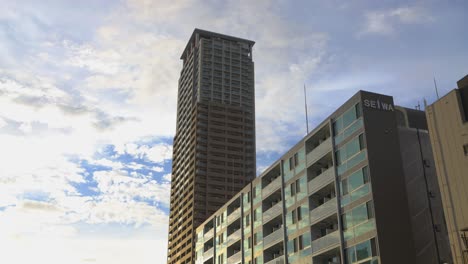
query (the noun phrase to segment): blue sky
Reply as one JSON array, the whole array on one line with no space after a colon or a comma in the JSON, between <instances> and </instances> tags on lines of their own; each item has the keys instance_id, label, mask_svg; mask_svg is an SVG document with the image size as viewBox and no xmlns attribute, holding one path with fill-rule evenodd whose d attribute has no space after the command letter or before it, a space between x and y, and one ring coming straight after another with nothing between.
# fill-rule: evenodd
<instances>
[{"instance_id":1,"label":"blue sky","mask_svg":"<svg viewBox=\"0 0 468 264\"><path fill-rule=\"evenodd\" d=\"M435 98L432 77L436 77L441 95L453 89L457 80L468 74L468 36L466 32L468 3L464 1L329 1L198 1L194 0L48 1L16 1L0 0L0 172L0 243L4 246L0 262L11 263L106 263L165 263L171 165L172 139L174 135L178 79L181 68L180 54L195 27L254 40L256 95L257 165L259 173L305 135L302 88L305 83L308 91L310 126L315 126L359 89L393 95L397 104L412 108L425 99L431 103Z\"/></svg>"}]
</instances>

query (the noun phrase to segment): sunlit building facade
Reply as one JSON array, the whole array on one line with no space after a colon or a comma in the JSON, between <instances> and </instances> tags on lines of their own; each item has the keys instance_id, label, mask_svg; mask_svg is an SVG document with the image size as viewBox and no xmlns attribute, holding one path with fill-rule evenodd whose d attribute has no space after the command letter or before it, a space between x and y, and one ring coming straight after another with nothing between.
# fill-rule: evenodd
<instances>
[{"instance_id":1,"label":"sunlit building facade","mask_svg":"<svg viewBox=\"0 0 468 264\"><path fill-rule=\"evenodd\" d=\"M322 264L343 263L378 264L405 264L424 263L417 258L414 245L416 238L412 232L410 213L400 146L397 112L406 116L393 105L393 97L360 91L337 110L264 172L230 200L220 209L196 229L195 263L200 264L260 264L305 263ZM420 238L422 242L432 245L434 237L430 231L428 237ZM425 263L441 263L434 256L433 261ZM426 199L428 195L422 194L421 199Z\"/></svg>"},{"instance_id":2,"label":"sunlit building facade","mask_svg":"<svg viewBox=\"0 0 468 264\"><path fill-rule=\"evenodd\" d=\"M181 57L183 65L179 81L176 131L173 152L168 243L168 263L193 263L194 230L198 226L255 178L255 111L254 68L252 53L253 41L202 30L195 29Z\"/></svg>"}]
</instances>

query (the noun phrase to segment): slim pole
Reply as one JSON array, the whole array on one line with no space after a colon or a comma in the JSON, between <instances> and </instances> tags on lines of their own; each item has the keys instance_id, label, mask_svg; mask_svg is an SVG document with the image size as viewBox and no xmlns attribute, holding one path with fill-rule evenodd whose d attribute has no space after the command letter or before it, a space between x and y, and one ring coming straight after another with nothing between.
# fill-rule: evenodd
<instances>
[{"instance_id":1,"label":"slim pole","mask_svg":"<svg viewBox=\"0 0 468 264\"><path fill-rule=\"evenodd\" d=\"M308 110L307 103L306 90L305 83L304 86L304 94L305 110L306 126L307 134L309 133L308 118Z\"/></svg>"}]
</instances>

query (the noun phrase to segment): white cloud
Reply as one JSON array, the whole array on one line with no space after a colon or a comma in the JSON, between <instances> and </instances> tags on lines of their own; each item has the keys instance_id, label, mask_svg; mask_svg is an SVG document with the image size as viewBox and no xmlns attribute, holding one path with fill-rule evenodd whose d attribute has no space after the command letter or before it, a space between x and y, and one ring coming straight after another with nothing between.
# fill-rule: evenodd
<instances>
[{"instance_id":1,"label":"white cloud","mask_svg":"<svg viewBox=\"0 0 468 264\"><path fill-rule=\"evenodd\" d=\"M431 22L433 21L433 17L429 15L425 9L418 7L401 7L382 11L370 11L365 14L366 21L359 35L368 34L376 34L389 35L394 33L397 27L403 24L419 24Z\"/></svg>"},{"instance_id":2,"label":"white cloud","mask_svg":"<svg viewBox=\"0 0 468 264\"><path fill-rule=\"evenodd\" d=\"M36 263L61 264L65 263L70 264L126 264L130 263L141 264L146 264L163 263L154 261L157 260L165 261L167 243L165 235L152 239L140 239L131 237L126 239L104 239L100 238L82 239L41 239L33 238L11 239L5 240L0 238L0 243L2 246L2 262L12 264Z\"/></svg>"},{"instance_id":3,"label":"white cloud","mask_svg":"<svg viewBox=\"0 0 468 264\"><path fill-rule=\"evenodd\" d=\"M151 146L145 145L138 145L134 143L129 143L116 147L116 150L119 155L128 154L141 159L146 159L149 161L156 163L161 164L168 160L172 159L172 146L168 144L162 143L156 144Z\"/></svg>"},{"instance_id":4,"label":"white cloud","mask_svg":"<svg viewBox=\"0 0 468 264\"><path fill-rule=\"evenodd\" d=\"M168 173L170 174L167 174L163 175L163 180L168 181L166 182L171 182L172 174Z\"/></svg>"}]
</instances>

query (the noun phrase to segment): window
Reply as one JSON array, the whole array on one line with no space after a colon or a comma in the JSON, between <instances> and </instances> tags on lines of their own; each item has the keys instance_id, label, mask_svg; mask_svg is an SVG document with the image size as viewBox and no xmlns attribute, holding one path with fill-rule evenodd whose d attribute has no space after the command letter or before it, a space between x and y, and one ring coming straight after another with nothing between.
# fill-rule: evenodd
<instances>
[{"instance_id":1,"label":"window","mask_svg":"<svg viewBox=\"0 0 468 264\"><path fill-rule=\"evenodd\" d=\"M245 217L245 225L247 228L250 224L250 216L248 213Z\"/></svg>"},{"instance_id":2,"label":"window","mask_svg":"<svg viewBox=\"0 0 468 264\"><path fill-rule=\"evenodd\" d=\"M298 237L293 239L293 245L292 243L293 248L293 252L297 252L303 249L304 249L303 236L301 235L299 236Z\"/></svg>"},{"instance_id":3,"label":"window","mask_svg":"<svg viewBox=\"0 0 468 264\"><path fill-rule=\"evenodd\" d=\"M366 241L356 245L347 249L346 250L346 255L347 263L353 264L354 263L370 263L369 261L373 259L374 256L377 256L377 252L375 243L375 239L371 239L371 240Z\"/></svg>"},{"instance_id":4,"label":"window","mask_svg":"<svg viewBox=\"0 0 468 264\"><path fill-rule=\"evenodd\" d=\"M294 157L294 166L297 166L299 164L298 153L295 153L293 157Z\"/></svg>"},{"instance_id":5,"label":"window","mask_svg":"<svg viewBox=\"0 0 468 264\"><path fill-rule=\"evenodd\" d=\"M366 166L353 173L348 177L347 178L342 180L341 183L340 189L342 197L352 192L360 187L365 184L369 182L369 177L368 170L367 166Z\"/></svg>"},{"instance_id":6,"label":"window","mask_svg":"<svg viewBox=\"0 0 468 264\"><path fill-rule=\"evenodd\" d=\"M289 168L290 170L294 169L293 157L290 157L289 160Z\"/></svg>"},{"instance_id":7,"label":"window","mask_svg":"<svg viewBox=\"0 0 468 264\"><path fill-rule=\"evenodd\" d=\"M296 182L291 183L290 187L291 195L292 196L296 195L297 192L298 194L301 190L300 184L299 180L294 181Z\"/></svg>"},{"instance_id":8,"label":"window","mask_svg":"<svg viewBox=\"0 0 468 264\"><path fill-rule=\"evenodd\" d=\"M297 221L298 222L302 220L302 211L300 205L299 207L295 209L291 212L292 222L294 225Z\"/></svg>"},{"instance_id":9,"label":"window","mask_svg":"<svg viewBox=\"0 0 468 264\"><path fill-rule=\"evenodd\" d=\"M223 254L223 253L219 255L218 258L218 262L216 263L223 264L224 259Z\"/></svg>"},{"instance_id":10,"label":"window","mask_svg":"<svg viewBox=\"0 0 468 264\"><path fill-rule=\"evenodd\" d=\"M258 232L254 234L253 237L253 245L255 245L259 244L261 240L260 237L259 233Z\"/></svg>"}]
</instances>

